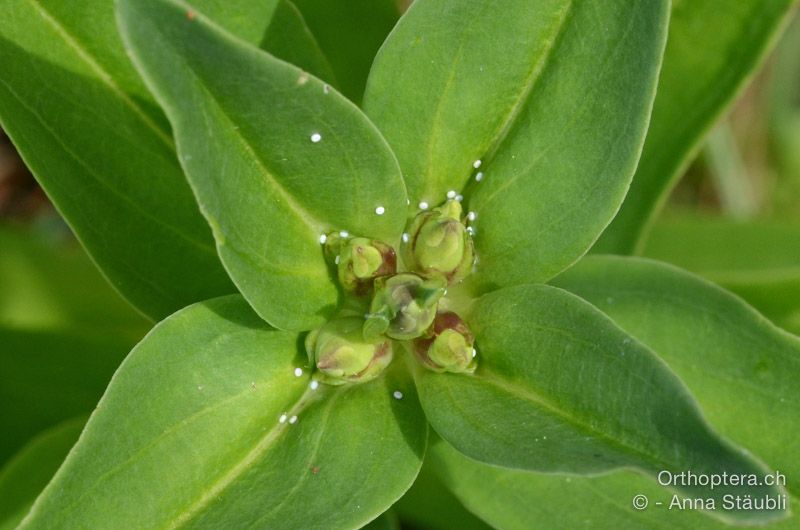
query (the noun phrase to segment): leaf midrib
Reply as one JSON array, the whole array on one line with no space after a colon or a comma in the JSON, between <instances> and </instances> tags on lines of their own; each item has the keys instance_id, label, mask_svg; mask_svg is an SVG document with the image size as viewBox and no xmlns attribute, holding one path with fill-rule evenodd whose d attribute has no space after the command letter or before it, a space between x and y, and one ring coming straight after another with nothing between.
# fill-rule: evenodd
<instances>
[{"instance_id":1,"label":"leaf midrib","mask_svg":"<svg viewBox=\"0 0 800 530\"><path fill-rule=\"evenodd\" d=\"M76 37L69 32L41 3L40 0L27 0L38 11L42 17L64 41L69 47L73 49L84 62L111 91L133 111L137 116L170 150L174 151L175 147L171 136L153 121L136 102L131 99L117 84L111 74L101 66L99 62L83 47Z\"/></svg>"},{"instance_id":2,"label":"leaf midrib","mask_svg":"<svg viewBox=\"0 0 800 530\"><path fill-rule=\"evenodd\" d=\"M152 29L160 35L162 42L171 49L175 58L184 65L186 71L195 81L195 85L205 94L219 112L215 113L224 119L228 126L228 136L234 138L257 165L266 181L272 185L272 189L284 200L286 204L313 233L321 233L328 224L318 219L299 203L297 198L286 189L269 169L262 157L258 155L252 144L243 134L225 108L210 89L206 85L203 78L192 66L187 57L173 46L168 36L164 34L158 24L151 24ZM211 21L205 21L205 29L227 45L233 47L238 47L252 55L252 51L243 45L236 39L217 29ZM165 94L153 80L147 68L140 68L141 62L134 51L133 56L139 70L156 93ZM176 106L165 100L162 105L175 119L176 137L181 138L182 134L177 134L179 125L181 121L181 112L176 112ZM254 50L261 59L274 59L268 53L262 50ZM180 0L176 0L175 4L189 8L191 6ZM180 155L182 141L178 141L178 150ZM179 160L183 161L184 156L179 156Z\"/></svg>"},{"instance_id":3,"label":"leaf midrib","mask_svg":"<svg viewBox=\"0 0 800 530\"><path fill-rule=\"evenodd\" d=\"M518 117L527 104L534 89L546 68L550 63L550 59L557 48L573 13L574 2L570 0L565 7L557 23L557 27L554 32L552 40L543 52L539 61L534 62L527 76L522 88L494 137L487 144L483 162L487 162L492 159L514 126Z\"/></svg>"},{"instance_id":4,"label":"leaf midrib","mask_svg":"<svg viewBox=\"0 0 800 530\"><path fill-rule=\"evenodd\" d=\"M333 410L333 405L344 392L335 392L332 396L328 398L323 416L319 423L318 430L318 434L313 444L313 450L309 452L305 465L301 468L303 471L303 475L297 479L292 488L284 494L283 499L267 512L260 516L250 524L247 529L257 527L259 523L270 516L284 506L300 488L303 484L303 478L308 475L304 472L311 468L311 463L315 461L321 447L322 439L325 434L325 430Z\"/></svg>"},{"instance_id":5,"label":"leaf midrib","mask_svg":"<svg viewBox=\"0 0 800 530\"><path fill-rule=\"evenodd\" d=\"M252 389L247 389L224 398L198 410L169 426L146 444L136 449L136 451L125 460L104 473L94 481L91 485L87 487L84 493L60 511L62 517L71 513L93 490L107 479L120 472L127 466L136 461L139 456L156 447L165 439L182 428L228 404L233 403L245 396L252 395ZM216 338L211 344L216 344L229 337L226 334ZM87 424L87 429L93 426ZM270 381L265 381L266 385Z\"/></svg>"},{"instance_id":6,"label":"leaf midrib","mask_svg":"<svg viewBox=\"0 0 800 530\"><path fill-rule=\"evenodd\" d=\"M196 80L197 84L208 97L218 111L217 115L223 117L228 126L229 136L235 139L250 158L255 162L266 182L272 185L270 189L275 191L284 201L286 205L312 232L317 234L323 232L327 224L319 220L300 204L296 197L284 187L267 166L265 160L257 153L252 144L241 132L241 128L236 126L236 123L210 89L203 83L201 78L185 60L183 61L192 77Z\"/></svg>"},{"instance_id":7,"label":"leaf midrib","mask_svg":"<svg viewBox=\"0 0 800 530\"><path fill-rule=\"evenodd\" d=\"M216 258L216 251L214 247L202 241L198 240L183 232L181 228L171 225L143 208L129 197L112 186L99 175L92 166L71 149L49 125L47 121L33 108L4 80L0 77L0 82L15 100L38 121L44 131L48 133L67 155L86 170L86 174L92 178L95 182L116 197L123 203L129 206L131 210L139 214L144 218L150 220L156 225L163 227L188 243L205 253L212 255ZM53 199L56 204L60 205L61 201ZM49 186L43 185L46 190Z\"/></svg>"},{"instance_id":8,"label":"leaf midrib","mask_svg":"<svg viewBox=\"0 0 800 530\"><path fill-rule=\"evenodd\" d=\"M490 160L512 128L515 121L526 104L529 97L548 61L567 24L567 19L572 10L573 2L569 0L557 24L552 41L543 51L539 60L533 62L520 91L494 135L481 150L487 153L482 156L483 163ZM469 39L464 38L453 56L450 71L439 99L440 103L435 110L431 135L427 146L425 172L427 184L420 198L425 199L433 196L432 189L437 182L435 177L436 169L433 163L435 140L441 136L442 124L440 117L444 106L443 101L450 91L455 77L456 67L462 59L464 46ZM479 21L483 19L476 14L470 19L470 24L475 21ZM469 34L472 24L463 30L464 35Z\"/></svg>"},{"instance_id":9,"label":"leaf midrib","mask_svg":"<svg viewBox=\"0 0 800 530\"><path fill-rule=\"evenodd\" d=\"M672 467L669 463L659 457L639 448L612 437L605 432L597 430L583 420L553 403L544 397L523 386L516 384L511 380L505 378L500 374L486 367L482 367L480 376L475 376L506 393L523 400L534 404L575 427L595 437L606 441L608 445L622 450L654 465L653 469L671 469ZM452 393L452 387L448 384L448 391L453 399L454 404L459 402ZM646 471L651 471L646 468L641 468ZM617 466L621 468L625 466Z\"/></svg>"},{"instance_id":10,"label":"leaf midrib","mask_svg":"<svg viewBox=\"0 0 800 530\"><path fill-rule=\"evenodd\" d=\"M532 170L556 143L554 141L540 151L539 155L533 159L525 166L506 179L486 196L481 198L482 207L486 207L503 191L513 185L522 177L530 174ZM636 17L631 17L630 21L614 48L604 59L604 64L600 71L605 70L606 66L621 49L623 43L635 26ZM571 115L562 133L568 132L577 122L579 118L588 111L590 98L584 97L581 103ZM582 194L580 206L590 199L594 190L604 184L600 179L595 179L593 187ZM569 216L569 208L566 212L561 214L557 220L551 221L549 225L555 225ZM497 142L492 156L498 152L502 142L508 136L506 135ZM543 73L551 63L546 61L542 68ZM511 123L507 134L514 128ZM528 100L526 100L520 104L523 108ZM538 234L544 233L544 229L540 228ZM530 97L533 87L526 97ZM640 141L644 142L644 135ZM559 35L563 35L563 29ZM592 86L596 90L596 84ZM632 171L630 177L634 177Z\"/></svg>"},{"instance_id":11,"label":"leaf midrib","mask_svg":"<svg viewBox=\"0 0 800 530\"><path fill-rule=\"evenodd\" d=\"M272 447L281 434L286 433L289 425L276 422L245 456L237 462L220 478L213 483L210 487L163 528L167 530L174 530L186 525L196 516L209 506L211 502L240 477L255 462ZM299 416L303 410L317 401L313 396L321 390L314 390L309 387L295 402L294 406L285 413L288 416ZM333 404L344 392L334 392L332 396L328 396L327 403L326 421Z\"/></svg>"}]
</instances>

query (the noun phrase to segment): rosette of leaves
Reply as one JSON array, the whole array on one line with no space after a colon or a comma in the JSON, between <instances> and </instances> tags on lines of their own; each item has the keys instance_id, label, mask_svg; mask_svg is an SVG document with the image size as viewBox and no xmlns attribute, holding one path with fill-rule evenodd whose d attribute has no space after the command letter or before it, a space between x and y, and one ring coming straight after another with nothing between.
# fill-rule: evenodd
<instances>
[{"instance_id":1,"label":"rosette of leaves","mask_svg":"<svg viewBox=\"0 0 800 530\"><path fill-rule=\"evenodd\" d=\"M228 20L214 14L215 3L190 5L178 0L117 0L118 34L84 34L60 4L27 6L47 23L41 35L20 31L12 37L26 46L4 48L16 67L1 86L5 127L111 280L145 312L157 319L191 301L197 302L162 320L123 362L72 451L22 523L22 528L180 528L359 528L386 511L412 485L425 457L430 428L462 457L516 471L594 475L624 468L651 478L661 470L740 474L767 473L760 460L721 436L708 424L685 385L658 355L661 342L642 339L600 311L593 289L638 263L625 260L571 268L595 242L620 207L635 171L647 131L667 35L669 7L667 0L586 2L563 0L485 2L417 0L398 23L374 60L361 109L338 92L332 71L308 41L311 59L303 61L274 46L287 24L260 26L247 18ZM323 245L331 233L401 248L416 215L450 200L460 201L468 215L471 271L457 275L436 303L463 326L478 355L461 373L430 369L399 341L393 360L366 381L320 382L305 347L306 336L344 312L357 316ZM13 89L25 62L33 72L59 71L59 84L102 109L73 125L115 132L70 144L59 138L32 98ZM90 175L86 197L108 196L119 203L121 226L114 226L115 205L97 201L99 213L83 208L52 176L64 159L71 164L64 173ZM783 495L782 487L762 485L743 488L677 488L685 496ZM784 510L711 512L728 522L763 522L784 517ZM47 62L26 52L57 36L68 44ZM96 164L100 151L123 144L126 163ZM274 2L265 16L297 21L287 2ZM142 245L109 236L116 229L137 235ZM103 172L113 166L125 174L111 185ZM81 68L70 68L61 51L84 59ZM556 286L547 284L566 269L572 275ZM11 22L23 19L25 8L17 5ZM136 69L120 60L123 45ZM396 273L412 273L400 259ZM125 256L138 247L150 255Z\"/></svg>"}]
</instances>

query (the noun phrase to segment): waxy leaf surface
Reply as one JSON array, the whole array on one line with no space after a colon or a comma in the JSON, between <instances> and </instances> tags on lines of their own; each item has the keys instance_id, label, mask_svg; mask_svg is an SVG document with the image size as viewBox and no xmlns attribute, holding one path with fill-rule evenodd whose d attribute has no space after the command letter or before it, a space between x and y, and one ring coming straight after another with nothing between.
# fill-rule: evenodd
<instances>
[{"instance_id":1,"label":"waxy leaf surface","mask_svg":"<svg viewBox=\"0 0 800 530\"><path fill-rule=\"evenodd\" d=\"M622 201L638 160L649 116L666 35L668 3L663 1L633 2L622 1L576 2L565 0L505 0L501 2L418 0L408 9L379 52L369 78L364 103L365 110L383 132L398 157L406 179L412 208L422 201L434 205L443 201L448 190L464 190L468 209L477 212L475 241L479 258L478 279L485 287L544 281L558 273L584 253L610 221Z\"/></svg>"},{"instance_id":2,"label":"waxy leaf surface","mask_svg":"<svg viewBox=\"0 0 800 530\"><path fill-rule=\"evenodd\" d=\"M645 260L599 257L588 257L554 282L572 290L599 306L629 332L656 350L690 387L711 422L720 431L753 452L786 476L793 516L769 528L797 528L798 509L797 462L799 424L797 419L796 382L800 377L800 341L777 329L736 297L707 282L669 266ZM438 474L470 509L495 526L511 530L535 528L700 528L719 529L729 527L695 510L667 510L675 491L658 485L656 481L633 472L620 472L600 477L555 476L497 468L468 459L442 442L429 451ZM637 511L632 508L632 498L640 493L649 496L650 508ZM744 496L752 493L744 486L734 493ZM718 502L714 515L725 517Z\"/></svg>"},{"instance_id":3,"label":"waxy leaf surface","mask_svg":"<svg viewBox=\"0 0 800 530\"><path fill-rule=\"evenodd\" d=\"M188 21L185 4L166 0L124 1L118 2L120 27L134 60L172 122L182 163L203 212L212 227L222 261L242 293L264 320L281 329L306 330L322 323L335 307L339 295L324 261L319 236L335 230L395 243L405 223L405 188L394 156L376 129L354 105L331 88L302 71L232 37L200 15Z\"/></svg>"},{"instance_id":4,"label":"waxy leaf surface","mask_svg":"<svg viewBox=\"0 0 800 530\"><path fill-rule=\"evenodd\" d=\"M7 132L27 164L89 253L120 293L144 313L157 320L193 302L235 291L216 254L211 231L202 217L179 165L167 121L126 55L114 19L114 3L109 0L1 0L3 19L0 30L0 125ZM196 0L192 6L210 12L224 27L255 43L280 43L289 26L271 24L273 12L283 12L279 1L235 0ZM324 61L314 43L295 41L290 59L309 69ZM282 57L284 47L274 51Z\"/></svg>"},{"instance_id":5,"label":"waxy leaf surface","mask_svg":"<svg viewBox=\"0 0 800 530\"><path fill-rule=\"evenodd\" d=\"M123 363L73 451L34 507L21 528L107 528L109 521L122 528L359 528L385 511L411 484L419 469L428 433L411 379L396 365L378 379L362 385L312 387L304 354L298 353L298 335L269 329L239 295L193 305L162 322L139 344ZM399 389L402 399L392 397Z\"/></svg>"},{"instance_id":6,"label":"waxy leaf surface","mask_svg":"<svg viewBox=\"0 0 800 530\"><path fill-rule=\"evenodd\" d=\"M553 475L506 469L477 462L466 457L441 441L430 448L429 453L435 469L455 495L473 512L495 527L505 530L538 530L571 529L602 530L635 529L663 529L722 530L738 527L731 524L732 520L720 509L722 504L718 502L714 511L709 510L669 508L675 494L680 502L685 496L661 486L654 479L632 471L620 471L596 477L579 477L571 475ZM798 526L797 511L800 507L800 502L791 497L786 500L793 513L790 517L769 523L766 529L793 530ZM633 509L633 497L644 494L648 499L648 507L642 510ZM746 488L738 488L742 497L749 493Z\"/></svg>"},{"instance_id":7,"label":"waxy leaf surface","mask_svg":"<svg viewBox=\"0 0 800 530\"><path fill-rule=\"evenodd\" d=\"M766 469L710 430L684 385L648 348L632 338L591 305L573 295L552 287L527 285L498 290L479 299L469 321L476 336L479 366L474 376L436 374L418 371L417 379L421 400L431 426L458 450L475 459L506 467L549 472L598 473L624 467L638 468L653 475L662 470L704 472L759 473ZM780 489L763 486L750 490L757 494L778 493ZM721 487L708 494L720 499L733 488ZM682 490L690 494L698 490L689 485ZM744 520L751 514L736 512Z\"/></svg>"},{"instance_id":8,"label":"waxy leaf surface","mask_svg":"<svg viewBox=\"0 0 800 530\"><path fill-rule=\"evenodd\" d=\"M710 283L674 267L645 259L601 256L585 259L555 280L556 284L577 294L606 313L621 327L654 350L686 383L700 402L706 415L713 426L787 476L787 488L800 498L800 463L795 456L800 453L800 419L797 414L800 404L796 383L800 378L800 339L779 329L737 297Z\"/></svg>"},{"instance_id":9,"label":"waxy leaf surface","mask_svg":"<svg viewBox=\"0 0 800 530\"><path fill-rule=\"evenodd\" d=\"M620 210L595 247L596 252L631 253L639 250L652 221L705 134L741 89L764 57L795 0L673 0L670 20L668 41L659 80L657 94L643 152L629 191Z\"/></svg>"}]
</instances>

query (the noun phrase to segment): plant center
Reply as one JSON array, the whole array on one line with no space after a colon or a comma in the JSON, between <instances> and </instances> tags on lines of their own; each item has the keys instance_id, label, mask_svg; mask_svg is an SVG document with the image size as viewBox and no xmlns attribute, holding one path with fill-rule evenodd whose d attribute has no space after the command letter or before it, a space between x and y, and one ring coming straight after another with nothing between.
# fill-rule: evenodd
<instances>
[{"instance_id":1,"label":"plant center","mask_svg":"<svg viewBox=\"0 0 800 530\"><path fill-rule=\"evenodd\" d=\"M440 207L421 212L412 219L401 247L401 254L407 270L398 271L397 253L393 247L381 241L351 236L347 232L331 233L324 238L326 256L336 269L336 275L346 300L337 316L309 334L305 343L309 358L319 371L318 378L330 384L368 381L378 376L389 365L396 349L402 347L411 352L424 367L438 372L471 373L476 367L473 335L459 314L441 308L448 286L462 281L471 273L474 260L472 236L465 223L460 202L449 200Z\"/></svg>"}]
</instances>

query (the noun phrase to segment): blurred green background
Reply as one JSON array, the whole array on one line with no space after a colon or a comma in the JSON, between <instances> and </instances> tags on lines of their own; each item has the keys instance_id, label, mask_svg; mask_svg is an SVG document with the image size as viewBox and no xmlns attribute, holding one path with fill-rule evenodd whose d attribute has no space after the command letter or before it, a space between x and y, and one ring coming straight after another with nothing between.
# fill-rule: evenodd
<instances>
[{"instance_id":1,"label":"blurred green background","mask_svg":"<svg viewBox=\"0 0 800 530\"><path fill-rule=\"evenodd\" d=\"M643 252L646 256L670 262L697 273L739 294L777 324L795 333L800 333L800 18L796 15L770 56L732 108L711 131L704 145L673 192L645 244Z\"/></svg>"}]
</instances>

